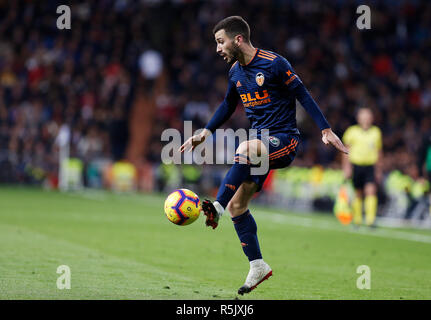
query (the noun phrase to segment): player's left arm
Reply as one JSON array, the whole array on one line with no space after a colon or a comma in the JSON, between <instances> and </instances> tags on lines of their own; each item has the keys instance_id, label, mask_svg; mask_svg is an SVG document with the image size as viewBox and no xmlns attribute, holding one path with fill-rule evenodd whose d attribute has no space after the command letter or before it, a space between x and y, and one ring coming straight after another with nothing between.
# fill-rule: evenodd
<instances>
[{"instance_id":1,"label":"player's left arm","mask_svg":"<svg viewBox=\"0 0 431 320\"><path fill-rule=\"evenodd\" d=\"M341 152L348 154L348 150L336 134L332 130L328 122L320 109L291 66L289 62L285 59L279 57L273 61L273 71L278 77L290 92L294 94L296 98L310 115L319 127L322 133L322 139L323 143L332 145Z\"/></svg>"}]
</instances>

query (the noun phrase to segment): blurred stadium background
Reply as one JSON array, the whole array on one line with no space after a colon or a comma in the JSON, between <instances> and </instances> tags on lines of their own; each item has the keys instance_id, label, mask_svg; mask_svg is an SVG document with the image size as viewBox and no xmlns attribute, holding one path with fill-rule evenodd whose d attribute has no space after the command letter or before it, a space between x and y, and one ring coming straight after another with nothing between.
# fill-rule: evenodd
<instances>
[{"instance_id":1,"label":"blurred stadium background","mask_svg":"<svg viewBox=\"0 0 431 320\"><path fill-rule=\"evenodd\" d=\"M431 3L427 1L239 1L220 0L209 1L175 0L23 1L0 1L0 182L4 184L37 185L45 188L70 190L88 188L149 193L169 192L180 186L190 188L199 194L215 195L218 186L228 167L221 165L166 165L161 162L161 133L167 128L183 129L183 121L193 121L193 130L203 128L225 95L228 66L216 55L212 27L223 17L239 13L251 24L253 45L283 54L297 71L339 136L355 121L355 110L362 106L372 107L376 124L383 132L384 178L379 187L378 224L431 227L426 194L429 190L424 159L424 139L431 129ZM316 211L330 212L343 179L339 154L321 143L319 130L302 108L298 105L298 123L302 136L302 143L293 167L277 171L271 175L256 202L305 212ZM56 29L56 7L61 4L70 5L72 14L71 30ZM356 9L359 4L370 4L372 15L372 30L358 30ZM249 126L240 105L225 127L235 129Z\"/></svg>"}]
</instances>

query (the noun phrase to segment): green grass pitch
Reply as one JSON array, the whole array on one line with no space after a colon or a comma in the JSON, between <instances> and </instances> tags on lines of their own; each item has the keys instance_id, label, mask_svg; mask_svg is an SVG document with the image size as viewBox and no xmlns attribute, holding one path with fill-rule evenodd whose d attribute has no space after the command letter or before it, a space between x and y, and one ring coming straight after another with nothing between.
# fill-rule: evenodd
<instances>
[{"instance_id":1,"label":"green grass pitch","mask_svg":"<svg viewBox=\"0 0 431 320\"><path fill-rule=\"evenodd\" d=\"M243 284L249 267L228 214L223 215L217 230L205 228L203 215L192 225L181 227L168 222L163 212L164 195L125 194L121 195L103 191L87 191L64 194L59 192L17 187L0 187L0 299L235 299L237 289ZM431 232L427 230L392 229L380 228L375 230L361 229L356 231L348 226L342 226L332 215L291 213L255 206L252 211L258 225L258 234L264 259L271 265L274 275L242 299L431 299ZM71 271L71 290L58 290L56 283L59 276L56 272L59 265L68 265ZM368 265L371 271L371 289L359 290L356 285L358 277L357 267L361 265Z\"/></svg>"}]
</instances>

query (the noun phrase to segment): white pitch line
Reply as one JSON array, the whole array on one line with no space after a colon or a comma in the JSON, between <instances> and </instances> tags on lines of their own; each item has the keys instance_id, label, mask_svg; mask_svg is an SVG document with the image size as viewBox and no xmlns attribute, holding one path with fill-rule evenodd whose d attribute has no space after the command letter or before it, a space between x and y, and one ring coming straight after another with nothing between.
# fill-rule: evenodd
<instances>
[{"instance_id":1,"label":"white pitch line","mask_svg":"<svg viewBox=\"0 0 431 320\"><path fill-rule=\"evenodd\" d=\"M338 225L325 221L320 221L318 222L310 218L294 216L286 214L282 214L274 213L258 209L254 211L261 213L266 217L268 217L275 222L280 223L284 223L292 225L318 229L336 231L362 235L367 236L371 236L392 239L396 239L412 241L431 244L431 236L410 233L408 232L384 229L379 228L372 230L353 230L345 226Z\"/></svg>"}]
</instances>

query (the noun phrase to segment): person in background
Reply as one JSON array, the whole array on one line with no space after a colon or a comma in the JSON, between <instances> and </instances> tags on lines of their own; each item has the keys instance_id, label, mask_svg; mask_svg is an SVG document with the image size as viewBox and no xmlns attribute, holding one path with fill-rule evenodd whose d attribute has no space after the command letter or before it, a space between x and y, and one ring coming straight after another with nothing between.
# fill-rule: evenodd
<instances>
[{"instance_id":1,"label":"person in background","mask_svg":"<svg viewBox=\"0 0 431 320\"><path fill-rule=\"evenodd\" d=\"M377 182L381 181L382 176L380 162L383 156L382 149L382 135L380 130L377 126L373 125L373 114L370 108L363 107L358 110L356 118L357 124L350 126L345 132L342 139L343 143L349 148L349 154L343 154L342 163L344 174L346 179L352 178L353 185L355 190L355 195L352 206L353 214L353 222L356 227L362 224L363 206L365 210L365 224L368 226L375 226L375 222L378 204L377 193Z\"/></svg>"}]
</instances>

